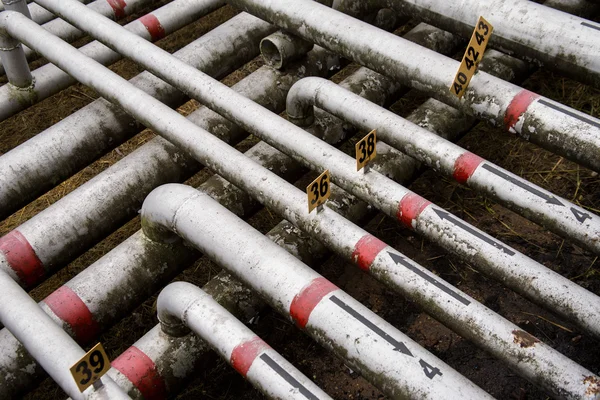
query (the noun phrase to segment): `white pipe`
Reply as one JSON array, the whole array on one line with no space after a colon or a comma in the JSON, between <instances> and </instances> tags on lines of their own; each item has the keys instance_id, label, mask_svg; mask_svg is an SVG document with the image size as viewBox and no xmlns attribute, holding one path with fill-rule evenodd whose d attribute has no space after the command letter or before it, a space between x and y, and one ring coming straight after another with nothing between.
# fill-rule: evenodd
<instances>
[{"instance_id":1,"label":"white pipe","mask_svg":"<svg viewBox=\"0 0 600 400\"><path fill-rule=\"evenodd\" d=\"M9 82L6 86L14 87L16 91L25 90L32 86L33 80L26 58L23 45L19 42L1 33L0 34L0 64L2 69L6 70L7 77ZM20 13L30 19L31 17L25 0L3 0L4 7L8 10Z\"/></svg>"},{"instance_id":2,"label":"white pipe","mask_svg":"<svg viewBox=\"0 0 600 400\"><path fill-rule=\"evenodd\" d=\"M97 391L91 386L82 394L70 372L70 368L85 355L85 351L45 313L28 294L5 273L0 270L0 322L24 345L27 350L65 392L74 399L130 399L108 376L102 378L103 388Z\"/></svg>"},{"instance_id":3,"label":"white pipe","mask_svg":"<svg viewBox=\"0 0 600 400\"><path fill-rule=\"evenodd\" d=\"M272 348L206 293L196 286L185 282L177 282L169 285L162 290L157 300L157 313L163 332L169 335L182 336L181 332L190 329L204 340L239 373L269 398L274 399L307 400L332 399L330 397Z\"/></svg>"},{"instance_id":4,"label":"white pipe","mask_svg":"<svg viewBox=\"0 0 600 400\"><path fill-rule=\"evenodd\" d=\"M520 253L405 188L392 182L375 171L367 174L357 173L355 160L344 153L323 143L304 131L218 82L127 31L113 22L94 15L78 3L64 0L37 0L41 4L108 45L139 63L152 72L290 156L315 171L330 170L333 181L353 194L468 261L533 301L574 322L587 331L600 335L600 298L587 290ZM123 96L123 87L101 67L77 53L69 52L68 62L53 54L53 47L60 47L67 51L68 45L54 39L52 47L41 44L42 32L33 33L35 25L31 22L25 30L10 22L18 18L11 16L3 25L13 34L28 44L35 43L35 47L83 83L93 85L96 90L102 90L106 97L132 111L140 112L139 117L145 124L152 126L147 115L151 110L132 100L131 96ZM197 159L219 174L232 169L231 161L225 164L212 158L215 149L209 146L202 150L192 145L194 138L180 137L170 124L160 118L155 129L175 144L195 154ZM310 1L297 1L281 12L315 10L326 15L331 12L340 16L346 21L345 33L352 25L346 20L361 22ZM237 170L227 177L233 183L244 188L257 184ZM276 203L279 193L268 195L266 190L262 190L257 198L264 204ZM288 209L283 216L292 222L297 218ZM352 30L352 37L366 38ZM418 46L421 50L419 56L430 51ZM377 34L388 34L377 29ZM402 39L392 35L394 41Z\"/></svg>"},{"instance_id":5,"label":"white pipe","mask_svg":"<svg viewBox=\"0 0 600 400\"><path fill-rule=\"evenodd\" d=\"M181 237L227 270L253 289L278 312L287 316L319 343L334 352L392 398L471 399L484 399L490 396L378 316L240 219L207 195L185 185L169 184L155 189L146 199L142 208L143 230L150 239L166 243Z\"/></svg>"}]
</instances>

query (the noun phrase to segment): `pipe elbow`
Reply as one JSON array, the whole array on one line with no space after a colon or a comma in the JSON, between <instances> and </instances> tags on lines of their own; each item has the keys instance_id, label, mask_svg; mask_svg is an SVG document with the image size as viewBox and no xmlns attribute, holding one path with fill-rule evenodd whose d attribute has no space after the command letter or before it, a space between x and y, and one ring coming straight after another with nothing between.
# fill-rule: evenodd
<instances>
[{"instance_id":1,"label":"pipe elbow","mask_svg":"<svg viewBox=\"0 0 600 400\"><path fill-rule=\"evenodd\" d=\"M191 331L187 324L187 314L189 309L199 300L203 297L208 295L195 285L184 282L176 282L170 284L163 289L160 293L157 300L157 316L163 332L170 336L181 337L186 335Z\"/></svg>"},{"instance_id":2,"label":"pipe elbow","mask_svg":"<svg viewBox=\"0 0 600 400\"><path fill-rule=\"evenodd\" d=\"M161 243L173 243L180 240L176 228L176 216L178 211L188 200L201 194L200 192L193 188L182 184L166 184L155 189L145 198L141 211L141 218L142 230L145 236L151 240Z\"/></svg>"},{"instance_id":3,"label":"pipe elbow","mask_svg":"<svg viewBox=\"0 0 600 400\"><path fill-rule=\"evenodd\" d=\"M286 101L286 109L288 120L298 126L305 127L310 126L314 121L314 107L319 89L328 81L322 78L312 77L308 77L300 80L291 87L288 93Z\"/></svg>"}]
</instances>

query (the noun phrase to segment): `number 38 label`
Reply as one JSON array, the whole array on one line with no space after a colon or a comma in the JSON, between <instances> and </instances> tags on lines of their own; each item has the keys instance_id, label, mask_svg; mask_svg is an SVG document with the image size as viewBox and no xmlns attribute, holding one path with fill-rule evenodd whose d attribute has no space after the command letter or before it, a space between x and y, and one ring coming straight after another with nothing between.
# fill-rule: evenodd
<instances>
[{"instance_id":1,"label":"number 38 label","mask_svg":"<svg viewBox=\"0 0 600 400\"><path fill-rule=\"evenodd\" d=\"M478 21L458 71L450 88L450 91L458 97L461 98L464 94L482 58L489 40L491 36L493 29L492 25L480 16Z\"/></svg>"},{"instance_id":2,"label":"number 38 label","mask_svg":"<svg viewBox=\"0 0 600 400\"><path fill-rule=\"evenodd\" d=\"M321 205L329 198L331 193L330 188L330 175L328 170L326 170L309 185L306 190L308 199L308 209L309 213L315 208Z\"/></svg>"},{"instance_id":3,"label":"number 38 label","mask_svg":"<svg viewBox=\"0 0 600 400\"><path fill-rule=\"evenodd\" d=\"M376 156L376 130L371 130L364 138L357 142L355 148L356 152L357 170L358 171L365 167L369 161L373 160Z\"/></svg>"},{"instance_id":4,"label":"number 38 label","mask_svg":"<svg viewBox=\"0 0 600 400\"><path fill-rule=\"evenodd\" d=\"M110 368L110 363L101 343L99 343L74 365L70 369L72 375L77 385L81 392L85 391L88 387L100 379Z\"/></svg>"}]
</instances>

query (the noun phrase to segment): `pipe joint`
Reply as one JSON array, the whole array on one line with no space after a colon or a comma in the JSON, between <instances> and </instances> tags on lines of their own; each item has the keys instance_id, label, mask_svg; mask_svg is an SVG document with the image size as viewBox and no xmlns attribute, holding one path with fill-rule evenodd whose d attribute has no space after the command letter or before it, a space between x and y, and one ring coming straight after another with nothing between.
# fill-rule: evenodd
<instances>
[{"instance_id":1,"label":"pipe joint","mask_svg":"<svg viewBox=\"0 0 600 400\"><path fill-rule=\"evenodd\" d=\"M188 311L197 303L202 299L210 296L194 285L184 282L175 282L165 287L160 293L157 300L157 316L161 326L161 330L166 334L173 337L181 337L187 335L190 331L187 321Z\"/></svg>"},{"instance_id":2,"label":"pipe joint","mask_svg":"<svg viewBox=\"0 0 600 400\"><path fill-rule=\"evenodd\" d=\"M156 242L168 244L176 243L181 240L176 231L176 223L177 213L186 202L195 197L202 195L202 193L188 186L175 184L167 184L154 189L147 197L143 204L141 212L142 226L142 230L145 236L149 239Z\"/></svg>"},{"instance_id":3,"label":"pipe joint","mask_svg":"<svg viewBox=\"0 0 600 400\"><path fill-rule=\"evenodd\" d=\"M260 51L263 58L266 63L276 69L281 69L288 65L292 61L298 59L313 49L314 44L294 35L282 31L278 31L263 39L260 43Z\"/></svg>"},{"instance_id":4,"label":"pipe joint","mask_svg":"<svg viewBox=\"0 0 600 400\"><path fill-rule=\"evenodd\" d=\"M318 94L320 88L327 80L319 78L308 77L300 80L293 85L288 93L286 104L286 109L289 121L298 126L305 127L310 126L314 121L314 110L315 100Z\"/></svg>"}]
</instances>

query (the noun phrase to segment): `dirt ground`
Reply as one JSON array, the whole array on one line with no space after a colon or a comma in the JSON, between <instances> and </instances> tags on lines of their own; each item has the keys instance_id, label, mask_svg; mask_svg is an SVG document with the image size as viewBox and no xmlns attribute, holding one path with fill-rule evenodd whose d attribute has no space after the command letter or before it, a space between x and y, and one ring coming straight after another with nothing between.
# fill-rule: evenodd
<instances>
[{"instance_id":1,"label":"dirt ground","mask_svg":"<svg viewBox=\"0 0 600 400\"><path fill-rule=\"evenodd\" d=\"M515 374L503 364L421 312L419 306L403 298L334 255L318 271L454 368L498 399L547 399L546 394ZM600 342L478 272L475 266L471 266L380 214L365 225L366 229L511 321L593 372L600 373ZM409 188L596 294L600 295L600 263L597 257L526 220L467 188L427 170ZM595 213L600 215L600 177L595 173L481 122L459 141L461 146ZM283 317L269 310L262 314L252 329L335 399L385 399L379 391L297 329ZM96 98L94 91L79 85L74 86L0 124L0 154L8 151ZM144 131L43 196L0 223L0 236L6 233L105 169L154 136L152 132ZM196 377L175 396L180 399L261 399L261 395L231 369L224 361L218 360L212 367L198 372ZM600 118L600 91L539 69L522 86L557 101ZM100 339L112 358L117 356L157 323L153 307L155 297L149 299L133 313L104 334ZM135 218L30 293L36 300L40 300L121 242L139 228L139 219ZM236 11L226 7L159 42L163 48L173 51L233 16ZM197 263L177 278L203 286L220 268L202 257ZM48 378L25 398L30 399L62 398L64 393ZM405 116L427 99L418 93L411 92L391 108L400 115ZM247 221L265 233L281 220L272 212L263 209ZM111 68L129 79L142 70L131 61L123 60ZM223 80L231 85L263 64L257 59ZM204 170L188 182L196 186L211 174ZM197 103L191 101L179 109L184 115L197 107ZM257 142L251 137L237 147L243 151Z\"/></svg>"}]
</instances>

